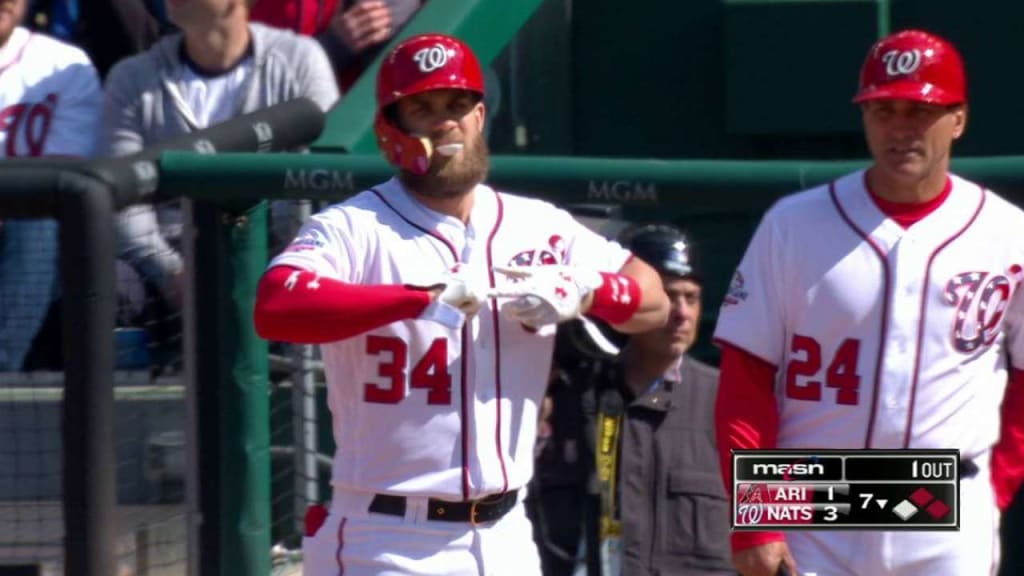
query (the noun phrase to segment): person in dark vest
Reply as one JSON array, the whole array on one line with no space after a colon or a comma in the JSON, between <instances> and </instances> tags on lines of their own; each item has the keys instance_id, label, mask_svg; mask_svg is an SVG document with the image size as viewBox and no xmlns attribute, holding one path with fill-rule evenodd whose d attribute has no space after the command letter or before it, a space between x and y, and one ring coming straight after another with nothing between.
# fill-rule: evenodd
<instances>
[{"instance_id":1,"label":"person in dark vest","mask_svg":"<svg viewBox=\"0 0 1024 576\"><path fill-rule=\"evenodd\" d=\"M547 552L546 575L578 573L585 560L588 575L733 575L729 547L729 510L717 462L713 417L719 371L685 354L696 340L702 305L702 278L687 236L678 229L662 225L645 225L626 230L620 242L659 272L672 308L666 326L624 339L589 321L566 327L567 336L560 341L575 343L576 361L567 360L563 349L555 359L562 372L553 391L552 431L538 459L537 530L542 556ZM580 447L578 463L584 496L580 514L567 514L569 506L555 495L565 490L544 469L560 465L562 479L574 476L564 470L568 443ZM572 569L566 560L583 556ZM545 538L557 539L556 545L546 545ZM572 532L571 523L583 528Z\"/></svg>"}]
</instances>

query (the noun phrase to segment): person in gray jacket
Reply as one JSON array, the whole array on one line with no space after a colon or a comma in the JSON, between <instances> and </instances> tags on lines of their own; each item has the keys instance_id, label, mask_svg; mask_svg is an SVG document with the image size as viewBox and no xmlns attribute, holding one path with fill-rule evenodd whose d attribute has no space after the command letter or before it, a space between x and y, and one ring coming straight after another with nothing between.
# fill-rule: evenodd
<instances>
[{"instance_id":1,"label":"person in gray jacket","mask_svg":"<svg viewBox=\"0 0 1024 576\"><path fill-rule=\"evenodd\" d=\"M249 21L248 16L254 0L193 0L167 3L167 16L181 31L165 37L146 52L123 60L114 66L106 77L104 111L98 149L103 156L129 155L157 143L231 119L236 116L296 98L309 97L327 111L340 98L332 68L320 45L314 39ZM156 289L173 310L180 307L182 263L179 247L183 219L177 202L157 206L146 204L125 209L118 218L119 256L129 262L149 285Z\"/></svg>"},{"instance_id":2,"label":"person in gray jacket","mask_svg":"<svg viewBox=\"0 0 1024 576\"><path fill-rule=\"evenodd\" d=\"M703 283L686 236L674 227L647 224L626 231L619 241L635 255L659 271L671 307L666 326L624 339L607 330L584 329L584 324L568 325L556 351L559 367L573 392L564 389L554 399L554 433L538 463L539 513L535 512L546 576L578 574L576 542L585 541L587 573L593 576L690 576L733 575L729 545L729 508L719 471L713 417L719 371L686 354L697 338ZM564 483L548 476L561 467L560 477L583 482L590 495L577 505L568 503ZM576 361L566 352L565 347L574 348ZM564 470L581 467L582 474ZM574 462L563 462L570 453Z\"/></svg>"}]
</instances>

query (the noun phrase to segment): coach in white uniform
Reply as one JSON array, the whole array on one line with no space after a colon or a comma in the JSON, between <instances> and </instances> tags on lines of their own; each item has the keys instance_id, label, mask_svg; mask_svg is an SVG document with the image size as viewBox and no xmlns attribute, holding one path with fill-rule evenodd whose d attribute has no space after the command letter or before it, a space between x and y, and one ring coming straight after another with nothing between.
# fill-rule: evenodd
<instances>
[{"instance_id":1,"label":"coach in white uniform","mask_svg":"<svg viewBox=\"0 0 1024 576\"><path fill-rule=\"evenodd\" d=\"M716 426L723 469L729 478L729 451L738 448L953 448L961 450L960 532L847 532L733 533L734 564L744 576L773 576L783 563L790 571L825 576L977 576L993 574L997 566L999 507L1005 509L1021 483L1024 425L1024 213L993 192L948 172L951 144L965 132L967 116L963 63L955 48L945 40L921 31L902 31L881 40L868 52L855 102L861 106L867 142L874 161L868 169L780 200L763 218L737 270L721 311L715 338L724 347Z\"/></svg>"},{"instance_id":2,"label":"coach in white uniform","mask_svg":"<svg viewBox=\"0 0 1024 576\"><path fill-rule=\"evenodd\" d=\"M303 546L306 575L539 575L539 559L521 502L532 473L537 414L548 379L556 324L585 313L606 320L625 333L647 330L665 323L668 305L657 273L617 244L604 239L548 203L499 192L483 184L489 162L484 138L483 79L478 61L467 46L455 38L437 34L416 36L400 44L386 58L378 75L376 133L383 153L400 170L397 177L315 215L286 250L273 260L259 287L255 312L256 328L265 339L322 343L337 452L334 461L332 502L325 518L312 509Z\"/></svg>"}]
</instances>

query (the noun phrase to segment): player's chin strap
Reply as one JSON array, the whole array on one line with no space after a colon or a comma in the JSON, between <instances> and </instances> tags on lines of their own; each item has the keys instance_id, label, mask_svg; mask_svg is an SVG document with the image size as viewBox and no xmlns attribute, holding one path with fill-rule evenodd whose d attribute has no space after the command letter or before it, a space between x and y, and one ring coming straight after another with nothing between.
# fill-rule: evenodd
<instances>
[{"instance_id":1,"label":"player's chin strap","mask_svg":"<svg viewBox=\"0 0 1024 576\"><path fill-rule=\"evenodd\" d=\"M434 148L432 143L428 138L414 136L403 131L392 123L383 113L377 112L374 123L374 129L378 145L388 162L399 168L418 175L424 174L429 170Z\"/></svg>"}]
</instances>

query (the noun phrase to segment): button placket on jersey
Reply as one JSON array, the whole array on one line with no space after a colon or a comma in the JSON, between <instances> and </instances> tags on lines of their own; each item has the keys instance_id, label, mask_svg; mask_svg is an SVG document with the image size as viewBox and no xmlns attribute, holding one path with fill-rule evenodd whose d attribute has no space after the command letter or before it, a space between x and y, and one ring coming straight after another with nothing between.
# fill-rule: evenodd
<instances>
[{"instance_id":1,"label":"button placket on jersey","mask_svg":"<svg viewBox=\"0 0 1024 576\"><path fill-rule=\"evenodd\" d=\"M882 335L886 342L883 367L881 374L879 406L886 416L876 420L878 427L873 448L898 447L902 441L910 399L916 351L916 343L922 294L925 262L917 249L919 245L910 234L906 234L894 244L889 260L892 285L890 289L889 315L887 333Z\"/></svg>"}]
</instances>

